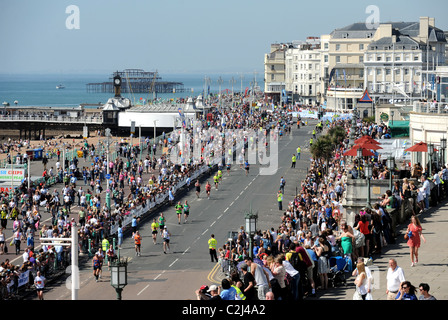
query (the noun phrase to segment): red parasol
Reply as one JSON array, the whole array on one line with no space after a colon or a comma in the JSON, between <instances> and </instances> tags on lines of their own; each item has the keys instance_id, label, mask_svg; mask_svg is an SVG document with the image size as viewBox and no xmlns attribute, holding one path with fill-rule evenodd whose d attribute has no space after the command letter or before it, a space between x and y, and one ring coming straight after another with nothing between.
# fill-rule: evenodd
<instances>
[{"instance_id":1,"label":"red parasol","mask_svg":"<svg viewBox=\"0 0 448 320\"><path fill-rule=\"evenodd\" d=\"M354 141L357 144L366 142L379 145L381 143L377 141L370 136L369 135L365 135L361 137Z\"/></svg>"},{"instance_id":2,"label":"red parasol","mask_svg":"<svg viewBox=\"0 0 448 320\"><path fill-rule=\"evenodd\" d=\"M357 149L361 148L362 150L362 156L374 156L374 153L373 153L367 149L364 148L359 146L360 145L355 145L353 148L343 153L343 156L352 156L356 157L357 155Z\"/></svg>"},{"instance_id":3,"label":"red parasol","mask_svg":"<svg viewBox=\"0 0 448 320\"><path fill-rule=\"evenodd\" d=\"M420 142L409 148L405 149L405 151L414 152L428 152L428 148L426 143L422 142Z\"/></svg>"},{"instance_id":4,"label":"red parasol","mask_svg":"<svg viewBox=\"0 0 448 320\"><path fill-rule=\"evenodd\" d=\"M382 147L376 144L375 144L368 142L363 142L362 144L362 142L357 144L356 145L365 149L371 150L375 150L382 149Z\"/></svg>"}]
</instances>

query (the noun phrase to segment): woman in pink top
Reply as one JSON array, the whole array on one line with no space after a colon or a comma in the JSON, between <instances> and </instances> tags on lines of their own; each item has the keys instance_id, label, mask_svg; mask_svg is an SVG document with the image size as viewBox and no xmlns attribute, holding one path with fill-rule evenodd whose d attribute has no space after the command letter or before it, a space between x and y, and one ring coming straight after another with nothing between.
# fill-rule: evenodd
<instances>
[{"instance_id":1,"label":"woman in pink top","mask_svg":"<svg viewBox=\"0 0 448 320\"><path fill-rule=\"evenodd\" d=\"M420 246L420 238L422 238L425 244L426 240L422 233L422 229L421 224L419 220L414 214L411 218L411 223L409 224L406 232L408 233L409 237L407 243L410 249L411 267L415 266L418 262L418 250ZM415 260L414 262L414 258L415 256Z\"/></svg>"}]
</instances>

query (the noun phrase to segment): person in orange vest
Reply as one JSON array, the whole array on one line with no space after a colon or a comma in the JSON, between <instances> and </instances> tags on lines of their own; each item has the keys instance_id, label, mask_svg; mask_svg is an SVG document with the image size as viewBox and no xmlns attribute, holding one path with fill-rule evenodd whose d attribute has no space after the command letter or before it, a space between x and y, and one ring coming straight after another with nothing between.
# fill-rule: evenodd
<instances>
[{"instance_id":1,"label":"person in orange vest","mask_svg":"<svg viewBox=\"0 0 448 320\"><path fill-rule=\"evenodd\" d=\"M140 236L138 229L134 234L133 236L135 245L136 255L136 256L140 256L141 254L141 238L142 240L141 234Z\"/></svg>"}]
</instances>

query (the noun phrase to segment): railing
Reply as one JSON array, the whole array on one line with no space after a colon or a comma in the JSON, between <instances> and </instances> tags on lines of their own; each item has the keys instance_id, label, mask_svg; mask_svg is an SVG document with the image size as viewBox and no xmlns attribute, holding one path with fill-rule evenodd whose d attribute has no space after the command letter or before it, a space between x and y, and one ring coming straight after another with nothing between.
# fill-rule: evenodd
<instances>
[{"instance_id":1,"label":"railing","mask_svg":"<svg viewBox=\"0 0 448 320\"><path fill-rule=\"evenodd\" d=\"M414 112L421 113L426 113L443 114L447 114L448 112L448 103L430 102L414 102L413 109Z\"/></svg>"},{"instance_id":2,"label":"railing","mask_svg":"<svg viewBox=\"0 0 448 320\"><path fill-rule=\"evenodd\" d=\"M80 117L58 116L50 116L36 115L32 116L18 115L0 115L0 121L22 121L33 122L40 121L44 122L71 123L95 123L100 124L104 121L102 116L88 116Z\"/></svg>"}]
</instances>

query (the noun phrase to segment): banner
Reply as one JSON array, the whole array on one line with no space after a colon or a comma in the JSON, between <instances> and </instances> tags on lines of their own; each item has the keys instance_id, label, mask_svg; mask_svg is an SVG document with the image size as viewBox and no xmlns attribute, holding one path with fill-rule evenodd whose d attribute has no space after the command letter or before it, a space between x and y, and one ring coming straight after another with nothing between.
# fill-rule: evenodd
<instances>
[{"instance_id":1,"label":"banner","mask_svg":"<svg viewBox=\"0 0 448 320\"><path fill-rule=\"evenodd\" d=\"M0 169L0 181L3 182L9 182L12 180L21 183L21 182L25 177L25 169L23 168L15 168L12 172L10 168L2 168L4 169Z\"/></svg>"}]
</instances>

